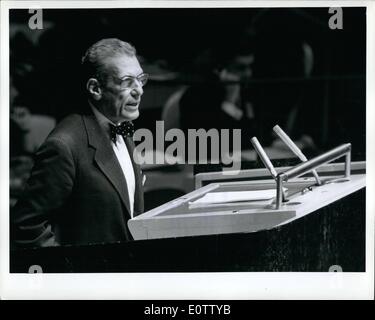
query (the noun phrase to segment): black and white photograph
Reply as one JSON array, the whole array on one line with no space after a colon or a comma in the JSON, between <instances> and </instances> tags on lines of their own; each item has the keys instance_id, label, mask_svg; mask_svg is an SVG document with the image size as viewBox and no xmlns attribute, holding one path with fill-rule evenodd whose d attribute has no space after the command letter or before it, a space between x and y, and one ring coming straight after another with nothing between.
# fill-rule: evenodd
<instances>
[{"instance_id":1,"label":"black and white photograph","mask_svg":"<svg viewBox=\"0 0 375 320\"><path fill-rule=\"evenodd\" d=\"M127 299L173 299L181 297L191 299L303 299L316 298L373 299L374 261L374 224L373 191L370 136L373 95L373 55L374 42L369 35L375 7L368 2L310 1L278 2L226 1L159 1L136 4L130 1L3 1L1 5L1 49L2 175L1 245L3 292L5 298L39 299L49 292L51 299L70 296ZM131 294L127 288L140 284L137 293ZM53 293L53 286L71 287Z\"/></svg>"}]
</instances>

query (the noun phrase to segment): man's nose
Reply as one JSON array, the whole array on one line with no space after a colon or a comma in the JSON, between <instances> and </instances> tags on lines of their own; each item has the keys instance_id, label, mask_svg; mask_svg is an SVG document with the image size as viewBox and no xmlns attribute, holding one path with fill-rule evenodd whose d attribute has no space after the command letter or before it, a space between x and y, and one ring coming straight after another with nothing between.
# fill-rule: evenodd
<instances>
[{"instance_id":1,"label":"man's nose","mask_svg":"<svg viewBox=\"0 0 375 320\"><path fill-rule=\"evenodd\" d=\"M131 93L132 97L136 99L140 97L143 93L143 88L141 84L139 83L141 82L135 81L135 83L134 87L131 91Z\"/></svg>"}]
</instances>

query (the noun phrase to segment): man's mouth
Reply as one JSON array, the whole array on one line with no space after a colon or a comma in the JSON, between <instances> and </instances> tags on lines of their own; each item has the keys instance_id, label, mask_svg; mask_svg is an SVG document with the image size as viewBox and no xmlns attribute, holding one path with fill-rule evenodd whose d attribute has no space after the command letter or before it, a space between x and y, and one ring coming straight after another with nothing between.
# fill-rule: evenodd
<instances>
[{"instance_id":1,"label":"man's mouth","mask_svg":"<svg viewBox=\"0 0 375 320\"><path fill-rule=\"evenodd\" d=\"M127 103L128 106L134 107L138 105L138 102L135 102L131 103Z\"/></svg>"}]
</instances>

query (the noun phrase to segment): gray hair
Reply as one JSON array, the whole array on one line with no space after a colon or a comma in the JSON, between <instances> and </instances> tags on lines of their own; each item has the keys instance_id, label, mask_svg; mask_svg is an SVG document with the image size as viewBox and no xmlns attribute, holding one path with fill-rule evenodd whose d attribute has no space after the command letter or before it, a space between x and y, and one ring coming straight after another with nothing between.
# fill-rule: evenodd
<instances>
[{"instance_id":1,"label":"gray hair","mask_svg":"<svg viewBox=\"0 0 375 320\"><path fill-rule=\"evenodd\" d=\"M91 77L99 78L97 79L104 81L107 76L105 67L104 60L109 57L113 57L121 55L126 55L132 57L136 55L136 50L134 46L127 42L125 42L116 38L110 38L106 39L103 39L95 43L87 49L86 53L82 58L83 80L86 81Z\"/></svg>"}]
</instances>

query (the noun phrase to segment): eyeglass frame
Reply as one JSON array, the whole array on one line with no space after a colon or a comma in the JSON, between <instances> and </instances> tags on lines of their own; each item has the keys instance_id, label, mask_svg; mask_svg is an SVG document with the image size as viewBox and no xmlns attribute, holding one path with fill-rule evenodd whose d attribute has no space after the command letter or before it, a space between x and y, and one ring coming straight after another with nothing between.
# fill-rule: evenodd
<instances>
[{"instance_id":1,"label":"eyeglass frame","mask_svg":"<svg viewBox=\"0 0 375 320\"><path fill-rule=\"evenodd\" d=\"M112 75L112 77L120 81L121 81L121 87L123 83L123 82L128 79L132 79L132 85L136 79L139 83L140 83L142 88L147 84L148 80L150 75L147 73L143 73L137 76L126 75L121 78L117 77ZM139 78L143 76L143 77L145 76L146 78L144 82L144 84ZM127 86L123 89L132 88L132 86L131 86Z\"/></svg>"}]
</instances>

